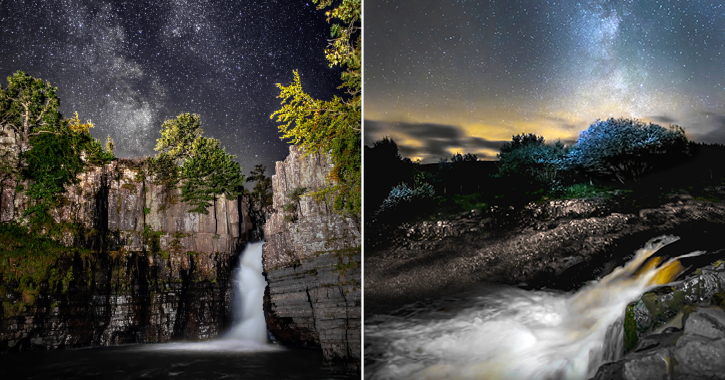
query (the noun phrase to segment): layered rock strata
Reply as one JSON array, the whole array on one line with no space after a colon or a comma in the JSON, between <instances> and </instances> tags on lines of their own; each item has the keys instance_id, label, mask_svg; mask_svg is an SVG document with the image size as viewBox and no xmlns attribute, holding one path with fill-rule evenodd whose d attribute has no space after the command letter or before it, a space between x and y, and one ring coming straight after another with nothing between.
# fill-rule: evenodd
<instances>
[{"instance_id":1,"label":"layered rock strata","mask_svg":"<svg viewBox=\"0 0 725 380\"><path fill-rule=\"evenodd\" d=\"M325 201L316 199L311 193L324 188L328 183L327 177L333 165L328 157L315 154L305 156L297 147L291 146L289 155L285 161L276 163L276 174L272 178L274 198L273 205L274 211L267 220L264 231L266 241L263 260L269 286L265 301L265 313L270 331L281 343L314 346L320 345L328 362L344 364L349 368L358 369L361 355L360 340L361 297L360 248L360 223L356 218L341 216Z\"/></svg>"},{"instance_id":2,"label":"layered rock strata","mask_svg":"<svg viewBox=\"0 0 725 380\"><path fill-rule=\"evenodd\" d=\"M181 201L180 189L170 190L154 183L153 178L144 178L136 163L128 160L118 161L84 172L79 183L68 188L61 206L54 210L53 218L62 228L61 244L68 246L80 246L94 249L96 254L89 256L72 255L58 259L58 269L68 272L74 279L65 291L57 293L42 290L34 305L10 313L4 310L0 331L0 349L40 346L50 348L69 346L142 342L164 342L175 338L204 339L217 335L229 322L230 308L231 273L240 246L247 241L252 225L248 215L248 202L244 199L217 198L206 214L188 213L190 207ZM22 190L27 184L5 183L0 196L0 222L21 221L23 213L28 207L28 199ZM13 293L13 284L3 284L9 289L7 297L23 297Z\"/></svg>"},{"instance_id":3,"label":"layered rock strata","mask_svg":"<svg viewBox=\"0 0 725 380\"><path fill-rule=\"evenodd\" d=\"M172 340L203 340L216 336L230 323L231 291L227 285L232 271L229 253L174 253L166 255L156 255L140 252L100 253L91 257L68 256L55 263L59 270L68 270L74 279L65 292L41 292L35 302L16 315L9 316L7 312L0 322L0 351L29 349L34 348L49 349L95 345L166 342ZM4 295L10 300L20 301L24 294L11 291Z\"/></svg>"}]
</instances>

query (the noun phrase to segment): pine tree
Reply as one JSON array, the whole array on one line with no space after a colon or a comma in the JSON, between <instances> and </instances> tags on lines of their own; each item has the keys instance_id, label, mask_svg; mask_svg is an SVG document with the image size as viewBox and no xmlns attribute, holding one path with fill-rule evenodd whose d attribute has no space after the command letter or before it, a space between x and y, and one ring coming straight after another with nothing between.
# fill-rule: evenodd
<instances>
[{"instance_id":1,"label":"pine tree","mask_svg":"<svg viewBox=\"0 0 725 380\"><path fill-rule=\"evenodd\" d=\"M252 192L252 198L258 202L262 206L272 205L272 182L270 177L268 177L264 174L266 170L266 166L258 163L250 174L246 181L249 182L256 182Z\"/></svg>"},{"instance_id":2,"label":"pine tree","mask_svg":"<svg viewBox=\"0 0 725 380\"><path fill-rule=\"evenodd\" d=\"M233 160L234 156L228 155L220 145L220 141L212 138L196 137L189 151L189 157L184 163L181 169L181 174L184 181L182 187L183 200L194 207L189 212L208 214L207 208L215 203L217 195L225 194L229 196L236 196L244 184L244 177L241 173L241 169L238 163Z\"/></svg>"}]
</instances>

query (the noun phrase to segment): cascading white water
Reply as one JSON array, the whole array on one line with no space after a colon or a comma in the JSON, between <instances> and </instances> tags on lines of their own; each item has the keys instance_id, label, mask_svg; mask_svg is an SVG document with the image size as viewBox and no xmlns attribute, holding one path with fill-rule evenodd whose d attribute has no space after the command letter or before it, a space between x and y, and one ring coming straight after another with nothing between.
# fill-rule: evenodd
<instances>
[{"instance_id":1,"label":"cascading white water","mask_svg":"<svg viewBox=\"0 0 725 380\"><path fill-rule=\"evenodd\" d=\"M231 329L225 337L229 338L253 341L263 343L268 342L268 334L263 309L263 299L266 282L263 275L262 256L263 241L254 243L248 243L240 257L239 264L233 275L233 301L232 305L233 315L233 324Z\"/></svg>"},{"instance_id":2,"label":"cascading white water","mask_svg":"<svg viewBox=\"0 0 725 380\"><path fill-rule=\"evenodd\" d=\"M616 359L621 353L622 323L626 306L637 299L645 292L674 280L684 270L677 259L701 254L697 252L671 259L660 266L661 257L650 258L658 249L679 239L669 235L650 240L624 267L620 267L599 281L591 283L573 294L547 291L527 291L515 288L501 288L483 295L476 294L460 299L444 299L424 306L422 311L419 305L402 309L392 315L377 316L365 322L366 356L374 360L375 364L366 367L366 379L522 379L537 380L560 379L587 379L593 376L600 365L607 361Z\"/></svg>"}]
</instances>

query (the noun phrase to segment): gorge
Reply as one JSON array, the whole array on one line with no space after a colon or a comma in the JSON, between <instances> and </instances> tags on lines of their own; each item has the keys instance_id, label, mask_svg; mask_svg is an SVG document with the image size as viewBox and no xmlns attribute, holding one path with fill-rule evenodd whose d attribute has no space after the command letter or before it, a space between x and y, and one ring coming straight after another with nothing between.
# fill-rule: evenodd
<instances>
[{"instance_id":1,"label":"gorge","mask_svg":"<svg viewBox=\"0 0 725 380\"><path fill-rule=\"evenodd\" d=\"M205 214L186 212L190 207L180 200L180 189L167 189L142 175L137 160L117 160L83 173L78 184L67 189L62 205L52 212L60 229L59 247L41 258L48 271L34 270L40 259L34 256L3 256L2 317L0 324L0 350L5 358L7 353L16 351L179 341L204 341L218 336L232 324L232 275L242 249L261 229L263 212L250 213L250 198L227 199L223 196L216 198ZM339 216L311 197L302 196L298 218L290 222L279 219L291 231L284 240L270 237L265 248L264 267L267 283L264 304L270 335L281 345L322 348L321 361L352 372L359 371L360 349L360 291L359 224ZM292 146L290 158L277 165L277 173L297 173L296 182L274 179L275 212L270 215L271 220L281 214L281 202L288 186L322 187L330 167L326 161L315 155L301 157ZM0 221L6 225L19 220L28 203L20 183L5 184L0 195ZM282 253L295 256L296 260L280 260Z\"/></svg>"}]
</instances>

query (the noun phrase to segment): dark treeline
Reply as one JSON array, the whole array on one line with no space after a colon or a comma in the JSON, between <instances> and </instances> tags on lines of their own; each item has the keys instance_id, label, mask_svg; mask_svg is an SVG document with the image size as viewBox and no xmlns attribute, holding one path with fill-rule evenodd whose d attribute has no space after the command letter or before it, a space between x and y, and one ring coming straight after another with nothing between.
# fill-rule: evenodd
<instances>
[{"instance_id":1,"label":"dark treeline","mask_svg":"<svg viewBox=\"0 0 725 380\"><path fill-rule=\"evenodd\" d=\"M567 146L558 141L549 142L542 136L523 134L513 136L511 141L503 144L498 155L499 161L478 161L475 154L456 154L435 164L422 164L400 156L396 142L387 137L365 148L366 202L366 221L394 224L420 217L434 218L442 214L467 212L495 207L516 208L539 200L618 196L638 207L659 201L663 195L673 192L686 192L699 197L707 186L722 185L725 178L725 146L692 142L687 139L682 128L675 125L668 128L632 119L598 120L581 133L576 144Z\"/></svg>"}]
</instances>

